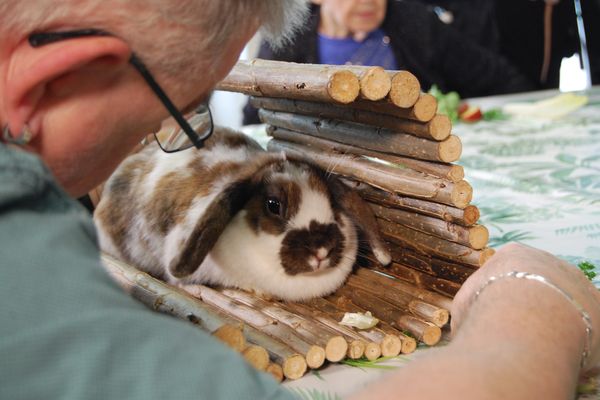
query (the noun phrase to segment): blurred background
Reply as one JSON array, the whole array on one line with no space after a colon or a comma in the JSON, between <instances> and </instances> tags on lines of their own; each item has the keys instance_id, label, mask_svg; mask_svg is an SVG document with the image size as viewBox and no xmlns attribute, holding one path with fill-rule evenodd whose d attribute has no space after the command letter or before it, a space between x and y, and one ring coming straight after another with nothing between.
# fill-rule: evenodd
<instances>
[{"instance_id":1,"label":"blurred background","mask_svg":"<svg viewBox=\"0 0 600 400\"><path fill-rule=\"evenodd\" d=\"M380 27L385 35L389 18L399 18L394 13L402 12L419 13L439 32L451 32L461 50L466 43L507 61L530 83L527 90L538 90L558 88L562 91L579 91L600 83L600 0L367 0L319 0L313 2L313 15L318 22L323 17L321 7L350 7L366 9L383 5L387 12L386 19ZM243 110L248 98L243 94L216 91L211 100L211 107L216 124L239 129L243 124ZM289 58L289 54L295 54L304 50L293 48L303 45L302 40L313 41L316 53L322 37L321 33L302 32L298 43L290 43L278 53L271 50L257 34L242 52L240 59L251 59L257 57L305 62ZM476 97L499 94L479 92ZM398 68L412 70L399 61ZM397 40L393 32L388 32L393 41ZM469 75L469 67L464 67L464 75ZM447 90L458 90L449 86Z\"/></svg>"}]
</instances>

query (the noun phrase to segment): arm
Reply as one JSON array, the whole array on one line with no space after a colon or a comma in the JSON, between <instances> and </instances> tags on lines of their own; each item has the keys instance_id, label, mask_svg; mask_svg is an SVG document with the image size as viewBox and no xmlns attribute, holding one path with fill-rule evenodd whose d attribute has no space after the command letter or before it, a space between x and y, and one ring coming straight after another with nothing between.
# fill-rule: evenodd
<instances>
[{"instance_id":1,"label":"arm","mask_svg":"<svg viewBox=\"0 0 600 400\"><path fill-rule=\"evenodd\" d=\"M518 279L504 279L488 286L472 304L473 295L490 277L515 269L543 275L567 292L573 295L592 317L594 331L591 356L587 364L588 368L597 362L599 353L597 332L600 328L600 294L577 269L544 252L517 245L508 245L500 251L479 271L468 280L455 298L453 313L454 338L448 346L431 350L373 388L355 398L394 398L401 392L404 399L432 399L436 398L457 399L565 399L574 397L582 352L586 342L585 326L576 308L556 291L542 284Z\"/></svg>"}]
</instances>

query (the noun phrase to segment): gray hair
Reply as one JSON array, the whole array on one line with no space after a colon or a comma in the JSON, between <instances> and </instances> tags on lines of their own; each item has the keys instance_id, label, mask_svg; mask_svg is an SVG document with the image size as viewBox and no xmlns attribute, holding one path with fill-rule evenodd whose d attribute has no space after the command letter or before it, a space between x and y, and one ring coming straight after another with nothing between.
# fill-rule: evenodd
<instances>
[{"instance_id":1,"label":"gray hair","mask_svg":"<svg viewBox=\"0 0 600 400\"><path fill-rule=\"evenodd\" d=\"M42 31L89 28L103 29L123 38L149 66L153 71L159 71L167 75L176 76L184 72L190 76L212 73L211 66L219 65L223 49L228 43L246 33L249 29L262 26L261 33L276 46L288 41L303 22L308 10L307 0L181 0L177 1L155 0L0 0L0 34L2 46L14 44L10 40L20 40L34 31ZM205 60L197 60L200 53ZM184 37L197 39L184 41Z\"/></svg>"}]
</instances>

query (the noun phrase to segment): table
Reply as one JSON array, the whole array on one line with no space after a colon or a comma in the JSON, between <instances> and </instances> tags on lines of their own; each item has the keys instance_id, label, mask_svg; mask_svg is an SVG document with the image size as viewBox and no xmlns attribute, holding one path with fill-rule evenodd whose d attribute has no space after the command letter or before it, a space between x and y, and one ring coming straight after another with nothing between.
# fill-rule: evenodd
<instances>
[{"instance_id":1,"label":"table","mask_svg":"<svg viewBox=\"0 0 600 400\"><path fill-rule=\"evenodd\" d=\"M595 87L587 93L589 101L586 106L558 120L511 119L504 121L481 122L474 124L457 124L453 130L463 141L463 155L458 163L465 167L466 178L474 188L473 203L479 206L482 214L481 222L490 229L490 245L497 247L509 241L517 241L546 250L575 264L586 260L600 267L600 87ZM510 102L536 99L556 95L552 90L537 93L476 99L472 102L486 109Z\"/></svg>"},{"instance_id":2,"label":"table","mask_svg":"<svg viewBox=\"0 0 600 400\"><path fill-rule=\"evenodd\" d=\"M586 106L558 120L522 119L512 118L507 120L483 121L472 124L456 123L453 132L463 141L463 154L459 162L465 169L465 179L473 186L474 202L481 210L481 221L490 231L490 246L498 247L512 240L543 249L576 264L587 260L600 268L600 86L585 93L590 99ZM332 365L316 374L311 372L298 381L289 381L284 385L311 399L333 399L353 393L388 371L379 369L361 369L340 365ZM469 100L470 104L478 105L485 111L508 103L543 99L556 95L558 91L544 91L513 95L489 97ZM426 350L422 348L414 353L382 364L393 368L400 367ZM258 130L252 130L253 135L263 142L268 139ZM600 288L600 276L595 282Z\"/></svg>"}]
</instances>

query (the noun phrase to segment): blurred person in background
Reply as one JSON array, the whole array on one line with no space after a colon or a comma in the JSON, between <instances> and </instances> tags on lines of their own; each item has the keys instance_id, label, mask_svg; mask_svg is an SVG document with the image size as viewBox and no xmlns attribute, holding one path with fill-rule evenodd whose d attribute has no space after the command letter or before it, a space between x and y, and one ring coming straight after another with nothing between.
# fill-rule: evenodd
<instances>
[{"instance_id":1,"label":"blurred person in background","mask_svg":"<svg viewBox=\"0 0 600 400\"><path fill-rule=\"evenodd\" d=\"M426 4L444 23L506 58L539 89L558 88L560 83L560 67L563 59L578 53L582 67L581 52L581 39L578 31L576 14L573 0L408 0ZM590 60L592 84L600 84L600 0L581 0L582 16L584 21L588 55Z\"/></svg>"}]
</instances>

